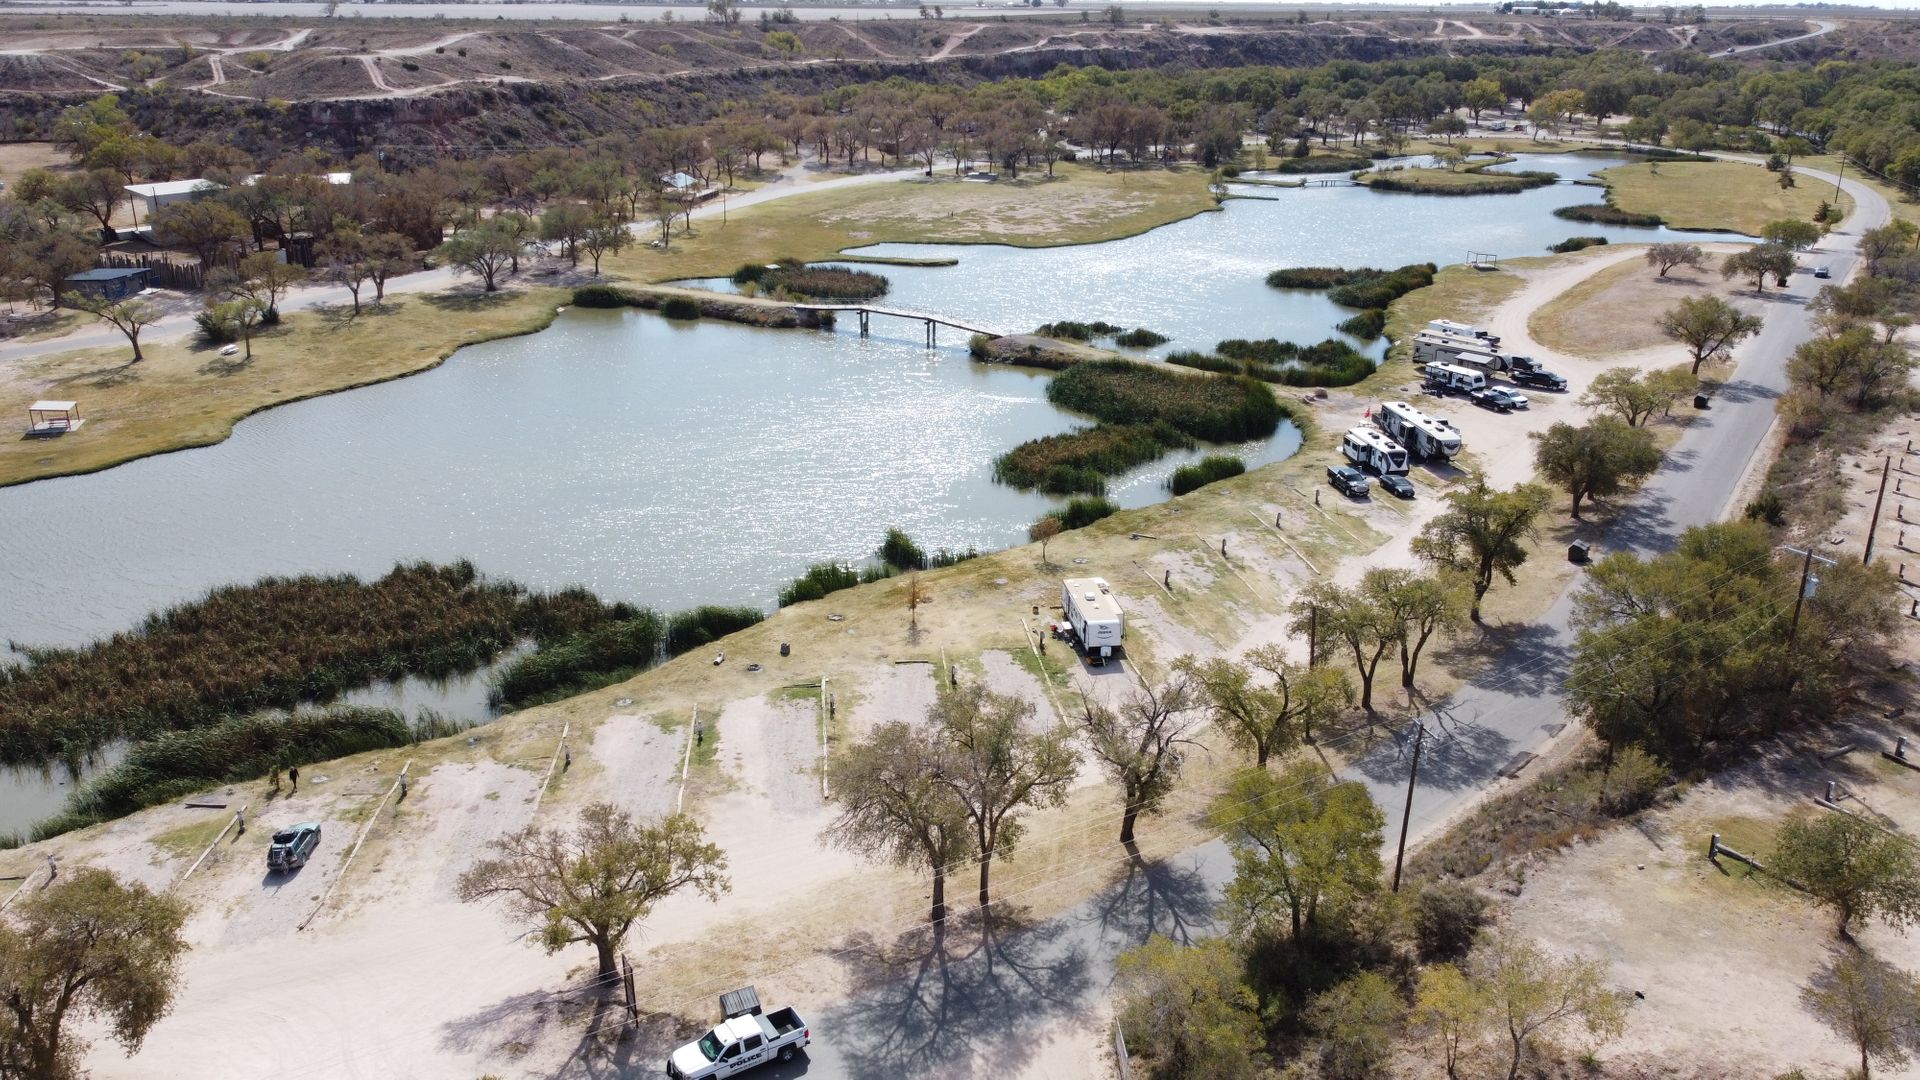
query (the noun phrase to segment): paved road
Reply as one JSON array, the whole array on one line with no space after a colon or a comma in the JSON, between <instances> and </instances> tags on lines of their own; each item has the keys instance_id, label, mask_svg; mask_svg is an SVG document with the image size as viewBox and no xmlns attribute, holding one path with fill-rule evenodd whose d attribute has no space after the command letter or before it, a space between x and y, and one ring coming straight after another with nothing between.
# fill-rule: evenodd
<instances>
[{"instance_id":1,"label":"paved road","mask_svg":"<svg viewBox=\"0 0 1920 1080\"><path fill-rule=\"evenodd\" d=\"M1040 1077L1061 1074L1047 1048L1059 1041L1087 1042L1087 1017L1102 1015L1116 954L1158 932L1181 940L1212 931L1209 915L1233 869L1225 846L1214 840L1155 866L1134 867L1124 881L1059 917L955 958L929 948L919 964L904 969L855 971L851 996L818 1013L823 1038L810 1058L769 1076L836 1080L979 1075ZM1684 528L1719 520L1772 422L1775 397L1786 387L1785 359L1813 330L1804 304L1822 283L1804 271L1774 297L1764 331L1738 350L1736 371L1708 414L1699 417L1602 543L1607 548L1649 553L1667 549ZM1428 742L1413 803L1412 836L1416 841L1483 794L1517 753L1542 751L1567 722L1560 695L1568 667L1569 625L1575 581L1537 624L1522 628L1488 678L1454 696L1438 736ZM1855 214L1802 262L1827 262L1837 282L1851 272L1858 232L1887 221L1887 204L1875 191L1849 182ZM1352 769L1397 823L1406 793L1405 737L1381 745ZM1799 169L1812 182L1834 182L1830 175ZM1397 833L1389 827L1389 858Z\"/></svg>"}]
</instances>

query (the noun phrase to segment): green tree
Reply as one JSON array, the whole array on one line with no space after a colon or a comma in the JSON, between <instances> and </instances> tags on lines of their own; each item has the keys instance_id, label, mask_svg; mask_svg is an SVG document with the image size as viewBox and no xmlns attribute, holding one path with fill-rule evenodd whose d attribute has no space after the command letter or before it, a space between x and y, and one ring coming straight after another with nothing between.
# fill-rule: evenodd
<instances>
[{"instance_id":1,"label":"green tree","mask_svg":"<svg viewBox=\"0 0 1920 1080\"><path fill-rule=\"evenodd\" d=\"M1125 845L1133 845L1136 820L1141 814L1158 814L1177 781L1188 747L1194 745L1191 734L1204 718L1199 687L1187 672L1176 666L1173 676L1158 685L1142 681L1114 708L1086 697L1081 724L1096 760L1120 790L1124 807L1119 840Z\"/></svg>"},{"instance_id":2,"label":"green tree","mask_svg":"<svg viewBox=\"0 0 1920 1080\"><path fill-rule=\"evenodd\" d=\"M253 298L241 296L230 300L216 302L209 306L208 310L217 324L225 328L228 333L217 340L231 340L232 335L239 335L244 343L244 360L251 360L251 337L264 320L265 312L264 302Z\"/></svg>"},{"instance_id":3,"label":"green tree","mask_svg":"<svg viewBox=\"0 0 1920 1080\"><path fill-rule=\"evenodd\" d=\"M1482 112L1487 109L1504 108L1507 98L1496 80L1482 76L1469 81L1461 88L1461 101L1471 112L1474 123L1478 123Z\"/></svg>"},{"instance_id":4,"label":"green tree","mask_svg":"<svg viewBox=\"0 0 1920 1080\"><path fill-rule=\"evenodd\" d=\"M558 244L562 255L567 258L573 267L578 265L580 243L596 224L596 215L586 206L580 203L564 202L549 207L539 218L538 233L540 239L552 244Z\"/></svg>"},{"instance_id":5,"label":"green tree","mask_svg":"<svg viewBox=\"0 0 1920 1080\"><path fill-rule=\"evenodd\" d=\"M1778 244L1764 243L1726 257L1721 264L1722 279L1739 278L1752 281L1757 293L1764 293L1766 279L1770 276L1783 286L1796 265L1793 250Z\"/></svg>"},{"instance_id":6,"label":"green tree","mask_svg":"<svg viewBox=\"0 0 1920 1080\"><path fill-rule=\"evenodd\" d=\"M1381 846L1386 818L1360 782L1338 783L1316 760L1291 764L1277 775L1261 768L1241 772L1211 806L1209 821L1226 835L1235 860L1235 877L1226 890L1226 906L1236 925L1256 929L1279 919L1297 943L1351 917L1356 905L1381 891Z\"/></svg>"},{"instance_id":7,"label":"green tree","mask_svg":"<svg viewBox=\"0 0 1920 1080\"><path fill-rule=\"evenodd\" d=\"M1764 323L1758 317L1745 314L1718 297L1685 298L1661 316L1659 326L1665 335L1684 344L1688 348L1694 375L1708 360L1723 361L1730 359L1732 348L1747 337L1759 332Z\"/></svg>"},{"instance_id":8,"label":"green tree","mask_svg":"<svg viewBox=\"0 0 1920 1080\"><path fill-rule=\"evenodd\" d=\"M575 942L588 942L596 949L598 979L604 986L617 977L617 951L635 924L646 919L658 902L689 887L714 900L729 887L724 852L705 840L701 825L688 815L671 815L656 825L642 826L611 803L599 802L585 806L572 833L532 824L488 844L495 857L480 860L458 877L456 893L463 902L500 899L514 915L538 923L535 939L551 954Z\"/></svg>"},{"instance_id":9,"label":"green tree","mask_svg":"<svg viewBox=\"0 0 1920 1080\"><path fill-rule=\"evenodd\" d=\"M1473 954L1473 981L1484 997L1496 1025L1503 1027L1511 1051L1506 1080L1516 1080L1525 1056L1535 1038L1548 1031L1577 1026L1597 1042L1619 1036L1625 1025L1625 995L1608 987L1604 962L1573 957L1558 960L1509 931L1486 938Z\"/></svg>"},{"instance_id":10,"label":"green tree","mask_svg":"<svg viewBox=\"0 0 1920 1080\"><path fill-rule=\"evenodd\" d=\"M1790 818L1781 828L1768 870L1778 877L1798 883L1813 898L1835 910L1838 936L1850 939L1852 922L1877 918L1896 929L1920 921L1920 860L1911 841L1849 814L1809 811Z\"/></svg>"},{"instance_id":11,"label":"green tree","mask_svg":"<svg viewBox=\"0 0 1920 1080\"><path fill-rule=\"evenodd\" d=\"M131 363L139 363L143 358L139 338L143 329L162 318L162 312L150 303L136 297L119 300L111 300L101 297L83 297L73 301L72 306L93 315L110 324L128 339L133 351Z\"/></svg>"},{"instance_id":12,"label":"green tree","mask_svg":"<svg viewBox=\"0 0 1920 1080\"><path fill-rule=\"evenodd\" d=\"M765 44L779 53L784 57L790 59L803 50L803 44L797 35L789 31L781 30L768 32L765 36Z\"/></svg>"},{"instance_id":13,"label":"green tree","mask_svg":"<svg viewBox=\"0 0 1920 1080\"><path fill-rule=\"evenodd\" d=\"M169 1012L179 985L179 960L189 947L181 932L189 912L183 901L138 884L123 884L105 869L79 868L19 902L8 921L0 921L0 984L8 988L0 1009L0 1075L37 1080L76 1080L87 1075L82 1062L87 1045L71 1029L75 1021L105 1032L130 1054L138 1050L152 1026Z\"/></svg>"},{"instance_id":14,"label":"green tree","mask_svg":"<svg viewBox=\"0 0 1920 1080\"><path fill-rule=\"evenodd\" d=\"M1648 431L1631 427L1616 417L1601 416L1578 428L1562 422L1554 423L1539 439L1536 449L1536 465L1542 475L1571 495L1571 515L1578 520L1583 501L1614 495L1638 483L1657 468L1662 457Z\"/></svg>"},{"instance_id":15,"label":"green tree","mask_svg":"<svg viewBox=\"0 0 1920 1080\"><path fill-rule=\"evenodd\" d=\"M1320 1038L1326 1076L1359 1080L1379 1075L1393 1053L1393 1044L1408 1011L1391 982L1378 972L1366 971L1346 979L1309 1000L1305 1015L1308 1027Z\"/></svg>"},{"instance_id":16,"label":"green tree","mask_svg":"<svg viewBox=\"0 0 1920 1080\"><path fill-rule=\"evenodd\" d=\"M1460 1080L1459 1067L1463 1058L1482 1038L1491 1020L1489 1004L1482 989L1451 964L1440 964L1421 971L1412 1016L1413 1023L1441 1045L1448 1080Z\"/></svg>"},{"instance_id":17,"label":"green tree","mask_svg":"<svg viewBox=\"0 0 1920 1080\"><path fill-rule=\"evenodd\" d=\"M160 208L150 220L155 236L165 242L185 248L210 270L221 265L237 251L244 251L250 229L246 219L220 200L200 199L170 204Z\"/></svg>"},{"instance_id":18,"label":"green tree","mask_svg":"<svg viewBox=\"0 0 1920 1080\"><path fill-rule=\"evenodd\" d=\"M1538 539L1534 523L1549 505L1550 495L1545 487L1527 482L1503 493L1488 486L1484 474L1474 473L1466 486L1449 493L1444 499L1448 508L1429 522L1411 544L1414 555L1437 567L1463 574L1471 581L1473 593L1468 615L1474 623L1481 620L1480 604L1497 575L1511 585L1517 581L1514 571L1528 559L1527 543Z\"/></svg>"},{"instance_id":19,"label":"green tree","mask_svg":"<svg viewBox=\"0 0 1920 1080\"><path fill-rule=\"evenodd\" d=\"M257 301L262 311L262 321L271 324L279 320L278 305L282 297L295 285L305 280L308 272L298 264L283 261L280 252L263 251L244 256L235 269L216 269L208 274L206 288L211 295L227 300L242 299Z\"/></svg>"},{"instance_id":20,"label":"green tree","mask_svg":"<svg viewBox=\"0 0 1920 1080\"><path fill-rule=\"evenodd\" d=\"M1761 230L1762 237L1769 245L1778 245L1795 252L1806 250L1818 242L1823 231L1812 222L1789 218L1768 222Z\"/></svg>"},{"instance_id":21,"label":"green tree","mask_svg":"<svg viewBox=\"0 0 1920 1080\"><path fill-rule=\"evenodd\" d=\"M1422 651L1436 634L1449 633L1465 625L1472 601L1465 577L1444 571L1427 575L1400 568L1377 568L1363 576L1361 591L1379 610L1381 618L1391 627L1401 663L1401 686L1412 689Z\"/></svg>"},{"instance_id":22,"label":"green tree","mask_svg":"<svg viewBox=\"0 0 1920 1080\"><path fill-rule=\"evenodd\" d=\"M995 694L975 683L942 693L928 714L943 743L937 777L952 790L973 823L979 858L978 901L983 908L990 903L989 888L992 859L1012 855L1025 827L1020 817L1026 810L1061 805L1077 772L1078 758L1070 743L1075 729L1065 723L1039 733L1027 731L1027 722L1034 712L1032 704L1011 696Z\"/></svg>"},{"instance_id":23,"label":"green tree","mask_svg":"<svg viewBox=\"0 0 1920 1080\"><path fill-rule=\"evenodd\" d=\"M1180 1080L1243 1080L1256 1074L1256 1054L1261 1044L1257 998L1241 977L1243 963L1226 938L1213 937L1188 946L1154 933L1145 944L1121 953L1116 961L1115 990L1119 998L1118 1020L1131 1052L1145 1058L1154 1076Z\"/></svg>"},{"instance_id":24,"label":"green tree","mask_svg":"<svg viewBox=\"0 0 1920 1080\"><path fill-rule=\"evenodd\" d=\"M1220 657L1202 661L1188 655L1177 660L1174 667L1191 675L1213 723L1222 730L1234 746L1254 752L1257 766L1264 767L1272 756L1288 754L1303 738L1311 741L1313 724L1326 722L1353 703L1353 689L1343 673L1323 665L1310 668L1290 663L1282 646L1268 645L1250 650L1243 665ZM1270 682L1262 684L1256 678L1263 671Z\"/></svg>"},{"instance_id":25,"label":"green tree","mask_svg":"<svg viewBox=\"0 0 1920 1080\"><path fill-rule=\"evenodd\" d=\"M411 241L401 234L389 232L369 235L365 239L367 274L376 289L374 303L383 303L386 284L392 277L406 274L418 266Z\"/></svg>"},{"instance_id":26,"label":"green tree","mask_svg":"<svg viewBox=\"0 0 1920 1080\"><path fill-rule=\"evenodd\" d=\"M1656 268L1658 277L1665 278L1675 267L1684 266L1697 270L1705 269L1707 255L1699 245L1684 243L1657 243L1648 246L1645 257L1648 264Z\"/></svg>"},{"instance_id":27,"label":"green tree","mask_svg":"<svg viewBox=\"0 0 1920 1080\"><path fill-rule=\"evenodd\" d=\"M1801 993L1807 1008L1860 1052L1859 1080L1869 1080L1873 1062L1893 1070L1907 1065L1912 1051L1920 1047L1920 985L1911 975L1862 950L1846 950Z\"/></svg>"},{"instance_id":28,"label":"green tree","mask_svg":"<svg viewBox=\"0 0 1920 1080\"><path fill-rule=\"evenodd\" d=\"M1643 378L1644 373L1638 368L1624 367L1609 369L1595 376L1588 389L1577 402L1583 407L1609 410L1632 427L1638 427L1665 404L1665 398Z\"/></svg>"},{"instance_id":29,"label":"green tree","mask_svg":"<svg viewBox=\"0 0 1920 1080\"><path fill-rule=\"evenodd\" d=\"M941 749L933 734L898 721L882 726L844 750L832 761L830 781L840 813L821 835L828 843L902 866L928 868L933 875L931 921L938 925L946 919L945 881L948 868L974 856L974 833L965 807L938 777Z\"/></svg>"},{"instance_id":30,"label":"green tree","mask_svg":"<svg viewBox=\"0 0 1920 1080\"><path fill-rule=\"evenodd\" d=\"M609 217L596 217L578 241L578 250L586 252L590 258L593 276L599 276L602 257L607 255L616 254L631 244L633 237L624 224Z\"/></svg>"},{"instance_id":31,"label":"green tree","mask_svg":"<svg viewBox=\"0 0 1920 1080\"><path fill-rule=\"evenodd\" d=\"M505 274L525 249L524 243L515 239L503 228L484 225L474 228L461 230L439 247L438 254L448 264L479 277L487 293L497 291L499 278Z\"/></svg>"},{"instance_id":32,"label":"green tree","mask_svg":"<svg viewBox=\"0 0 1920 1080\"><path fill-rule=\"evenodd\" d=\"M1290 608L1292 616L1289 629L1297 635L1316 634L1319 638L1344 647L1351 657L1360 686L1360 706L1370 714L1375 712L1372 700L1373 681L1379 664L1391 646L1397 643L1399 626L1385 618L1364 587L1346 589L1328 580L1311 585Z\"/></svg>"}]
</instances>

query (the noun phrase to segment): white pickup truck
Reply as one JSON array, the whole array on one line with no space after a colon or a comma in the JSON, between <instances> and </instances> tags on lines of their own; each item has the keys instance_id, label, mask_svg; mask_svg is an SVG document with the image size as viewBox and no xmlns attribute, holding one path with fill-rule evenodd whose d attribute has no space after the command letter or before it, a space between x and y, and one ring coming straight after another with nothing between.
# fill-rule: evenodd
<instances>
[{"instance_id":1,"label":"white pickup truck","mask_svg":"<svg viewBox=\"0 0 1920 1080\"><path fill-rule=\"evenodd\" d=\"M714 1080L738 1075L763 1064L776 1060L787 1062L810 1042L810 1031L791 1006L765 1015L760 1014L757 996L752 1001L752 1012L731 1016L699 1039L678 1048L669 1057L665 1073L674 1080Z\"/></svg>"}]
</instances>

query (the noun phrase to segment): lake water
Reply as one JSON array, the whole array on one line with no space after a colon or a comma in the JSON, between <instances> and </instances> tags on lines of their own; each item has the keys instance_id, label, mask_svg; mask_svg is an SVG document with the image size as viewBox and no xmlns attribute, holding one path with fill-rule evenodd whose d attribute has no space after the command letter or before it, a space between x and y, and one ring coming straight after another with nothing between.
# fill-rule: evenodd
<instances>
[{"instance_id":1,"label":"lake water","mask_svg":"<svg viewBox=\"0 0 1920 1080\"><path fill-rule=\"evenodd\" d=\"M381 574L399 560L471 558L483 571L547 590L573 584L668 611L705 603L771 605L777 588L813 562L865 558L889 526L900 526L926 548L997 548L1024 541L1026 525L1059 501L994 484L991 460L1017 443L1085 423L1044 400L1047 373L969 362L957 332L937 350L923 349L920 324L877 318L866 340L845 319L839 332L779 331L716 323L678 323L637 311L570 310L543 333L465 348L441 368L409 378L276 408L243 421L222 445L139 460L104 472L0 489L0 640L68 646L131 627L150 611L194 598L215 585L304 572ZM865 252L959 258L952 268L880 267L894 284L890 302L963 316L1012 331L1063 318L1148 326L1174 338L1166 348L1207 348L1229 336L1319 341L1347 314L1316 293L1271 290L1263 279L1275 267L1460 262L1472 251L1522 257L1575 233L1644 242L1662 231L1574 224L1550 216L1554 207L1597 200L1596 189L1561 184L1507 197L1446 198L1377 193L1361 188L1237 188L1275 201L1247 200L1122 241L1066 248L880 245ZM484 714L483 679L443 687L370 688L351 699L472 717ZM1172 469L1214 447L1167 458L1112 481L1110 495L1126 507L1159 502ZM1257 467L1294 453L1299 433L1286 425L1273 439L1223 448ZM1573 175L1619 162L1614 156L1570 156L1524 163ZM40 785L36 803L65 794L56 777Z\"/></svg>"}]
</instances>

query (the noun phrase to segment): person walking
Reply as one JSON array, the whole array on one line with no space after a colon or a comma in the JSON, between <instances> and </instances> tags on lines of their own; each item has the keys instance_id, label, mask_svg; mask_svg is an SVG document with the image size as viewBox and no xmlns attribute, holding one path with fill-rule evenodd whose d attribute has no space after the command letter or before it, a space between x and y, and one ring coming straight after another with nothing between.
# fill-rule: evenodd
<instances>
[{"instance_id":1,"label":"person walking","mask_svg":"<svg viewBox=\"0 0 1920 1080\"><path fill-rule=\"evenodd\" d=\"M300 772L298 766L291 766L288 770L288 774L291 784L290 794L297 791Z\"/></svg>"}]
</instances>

